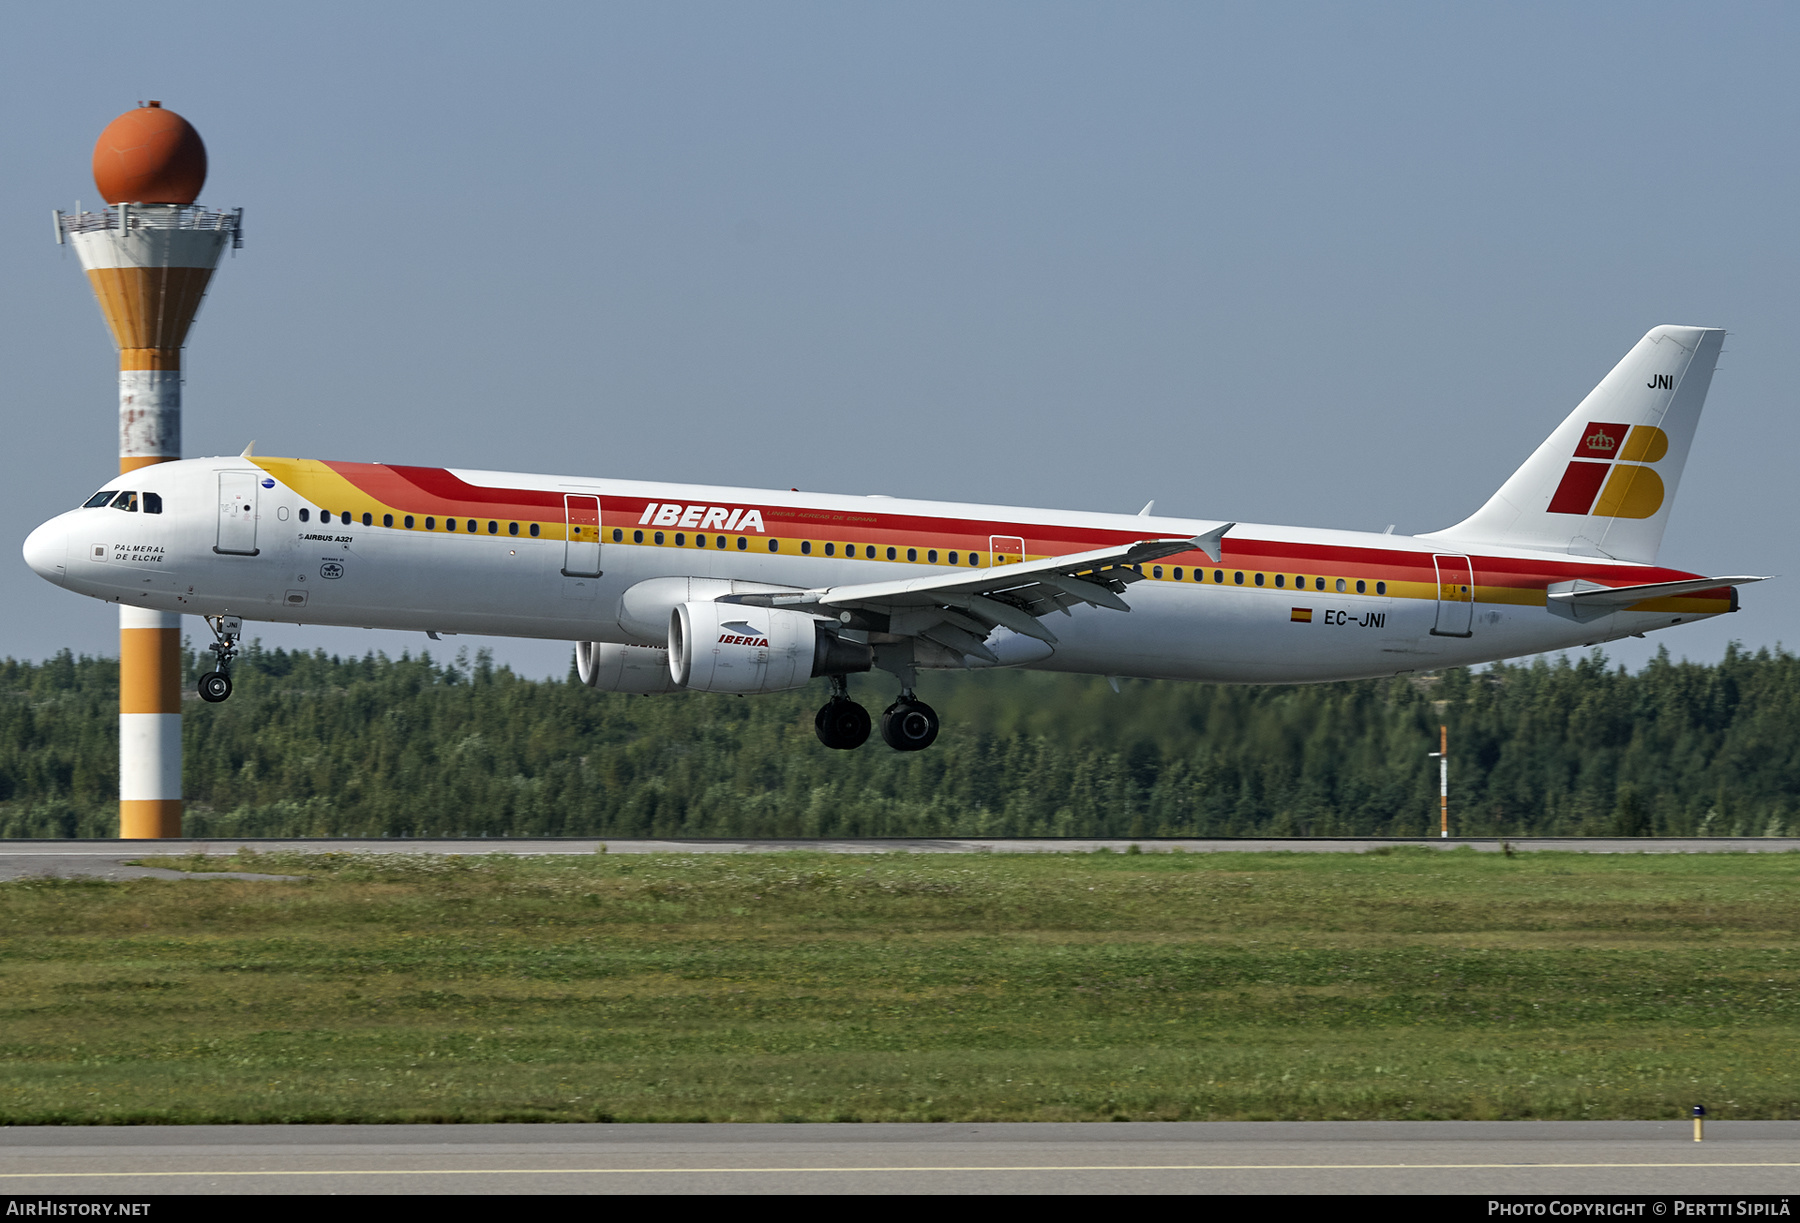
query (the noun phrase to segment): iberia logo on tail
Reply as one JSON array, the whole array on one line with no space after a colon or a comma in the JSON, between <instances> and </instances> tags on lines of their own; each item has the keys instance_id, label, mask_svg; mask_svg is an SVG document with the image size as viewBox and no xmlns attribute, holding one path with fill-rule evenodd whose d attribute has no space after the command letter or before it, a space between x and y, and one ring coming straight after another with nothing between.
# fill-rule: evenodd
<instances>
[{"instance_id":1,"label":"iberia logo on tail","mask_svg":"<svg viewBox=\"0 0 1800 1223\"><path fill-rule=\"evenodd\" d=\"M1651 466L1668 454L1668 437L1663 430L1654 426L1591 422L1583 429L1571 460L1547 510L1552 513L1643 519L1653 516L1663 505L1666 490L1661 478Z\"/></svg>"}]
</instances>

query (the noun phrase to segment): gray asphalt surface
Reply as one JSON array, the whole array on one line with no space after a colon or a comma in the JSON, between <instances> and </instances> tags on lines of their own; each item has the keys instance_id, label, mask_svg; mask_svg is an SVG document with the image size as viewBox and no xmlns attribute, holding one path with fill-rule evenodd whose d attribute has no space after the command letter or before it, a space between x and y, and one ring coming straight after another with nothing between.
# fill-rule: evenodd
<instances>
[{"instance_id":1,"label":"gray asphalt surface","mask_svg":"<svg viewBox=\"0 0 1800 1223\"><path fill-rule=\"evenodd\" d=\"M1695 1144L1689 1122L1428 1122L786 1125L594 1125L53 1127L0 1128L0 1194L125 1194L972 1193L1598 1194L1757 1195L1800 1191L1800 1122L1711 1122L1705 1143Z\"/></svg>"},{"instance_id":2,"label":"gray asphalt surface","mask_svg":"<svg viewBox=\"0 0 1800 1223\"><path fill-rule=\"evenodd\" d=\"M229 857L243 847L257 852L558 855L611 854L823 852L841 854L908 853L1091 853L1102 849L1122 853L1135 843L1144 852L1224 853L1233 852L1364 853L1399 845L1444 850L1466 846L1480 852L1574 852L1604 854L1681 853L1772 853L1800 851L1800 838L1527 838L1411 839L1359 838L1234 839L1011 839L1003 838L772 840L409 838L353 839L175 839L159 841L85 840L0 840L0 880L30 876L125 878L282 878L237 872L182 872L128 865L141 858L195 854Z\"/></svg>"}]
</instances>

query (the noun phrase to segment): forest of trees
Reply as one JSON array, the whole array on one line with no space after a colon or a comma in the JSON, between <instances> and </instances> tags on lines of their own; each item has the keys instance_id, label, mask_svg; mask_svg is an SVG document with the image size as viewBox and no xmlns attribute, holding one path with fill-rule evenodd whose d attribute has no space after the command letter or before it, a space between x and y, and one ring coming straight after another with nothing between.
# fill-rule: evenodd
<instances>
[{"instance_id":1,"label":"forest of trees","mask_svg":"<svg viewBox=\"0 0 1800 1223\"><path fill-rule=\"evenodd\" d=\"M825 687L767 697L597 694L574 681L523 680L480 655L341 658L251 647L239 661L230 702L184 706L186 830L190 836L570 835L698 837L1012 835L1416 835L1437 830L1437 725L1450 726L1453 833L1476 835L1800 835L1800 658L1733 648L1717 666L1657 659L1633 675L1595 655L1577 664L1498 665L1484 671L1301 687L1265 688L1125 681L1116 695L1104 680L1008 672L927 676L923 693L943 714L943 735L930 751L898 755L875 739L859 752L828 752L815 739L811 720ZM110 836L117 832L117 661L64 654L42 663L0 662L0 837ZM892 685L882 676L856 679L852 692L878 713Z\"/></svg>"}]
</instances>

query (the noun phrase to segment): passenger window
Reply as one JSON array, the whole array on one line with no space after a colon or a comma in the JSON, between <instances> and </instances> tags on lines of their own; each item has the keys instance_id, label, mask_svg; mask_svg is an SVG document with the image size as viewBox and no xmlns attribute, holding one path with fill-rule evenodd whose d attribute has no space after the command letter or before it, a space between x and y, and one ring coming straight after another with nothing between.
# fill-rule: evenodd
<instances>
[{"instance_id":1,"label":"passenger window","mask_svg":"<svg viewBox=\"0 0 1800 1223\"><path fill-rule=\"evenodd\" d=\"M1335 589L1337 593L1344 593L1346 590L1346 583L1345 579L1339 578L1335 580Z\"/></svg>"},{"instance_id":2,"label":"passenger window","mask_svg":"<svg viewBox=\"0 0 1800 1223\"><path fill-rule=\"evenodd\" d=\"M310 517L310 512L308 508L302 507L298 512L299 521L303 523L308 522Z\"/></svg>"},{"instance_id":3,"label":"passenger window","mask_svg":"<svg viewBox=\"0 0 1800 1223\"><path fill-rule=\"evenodd\" d=\"M917 551L914 547L907 550L907 560L910 562L917 562Z\"/></svg>"},{"instance_id":4,"label":"passenger window","mask_svg":"<svg viewBox=\"0 0 1800 1223\"><path fill-rule=\"evenodd\" d=\"M163 504L161 496L153 492L143 492L143 512L151 514L159 514L163 512Z\"/></svg>"},{"instance_id":5,"label":"passenger window","mask_svg":"<svg viewBox=\"0 0 1800 1223\"><path fill-rule=\"evenodd\" d=\"M811 555L812 546L810 541L802 541L801 546L801 551L803 555Z\"/></svg>"},{"instance_id":6,"label":"passenger window","mask_svg":"<svg viewBox=\"0 0 1800 1223\"><path fill-rule=\"evenodd\" d=\"M509 524L509 535L516 537L519 534L518 523L514 522ZM618 534L615 530L615 538Z\"/></svg>"},{"instance_id":7,"label":"passenger window","mask_svg":"<svg viewBox=\"0 0 1800 1223\"><path fill-rule=\"evenodd\" d=\"M466 526L468 531L474 534L477 530L477 524L476 520L467 520Z\"/></svg>"},{"instance_id":8,"label":"passenger window","mask_svg":"<svg viewBox=\"0 0 1800 1223\"><path fill-rule=\"evenodd\" d=\"M665 540L665 536L663 532L659 531L654 533L654 544L660 546L664 544Z\"/></svg>"},{"instance_id":9,"label":"passenger window","mask_svg":"<svg viewBox=\"0 0 1800 1223\"><path fill-rule=\"evenodd\" d=\"M771 552L778 552L779 548L779 541L773 537L768 540L768 550Z\"/></svg>"},{"instance_id":10,"label":"passenger window","mask_svg":"<svg viewBox=\"0 0 1800 1223\"><path fill-rule=\"evenodd\" d=\"M457 520L453 518L446 518L445 523L445 529L448 531L457 531Z\"/></svg>"},{"instance_id":11,"label":"passenger window","mask_svg":"<svg viewBox=\"0 0 1800 1223\"><path fill-rule=\"evenodd\" d=\"M1258 587L1265 585L1265 574L1258 572L1260 573L1255 574L1255 583Z\"/></svg>"},{"instance_id":12,"label":"passenger window","mask_svg":"<svg viewBox=\"0 0 1800 1223\"><path fill-rule=\"evenodd\" d=\"M952 550L948 555L948 563L952 566L956 566L958 563L958 553Z\"/></svg>"},{"instance_id":13,"label":"passenger window","mask_svg":"<svg viewBox=\"0 0 1800 1223\"><path fill-rule=\"evenodd\" d=\"M1279 589L1285 587L1285 575L1277 574L1275 577L1275 586Z\"/></svg>"},{"instance_id":14,"label":"passenger window","mask_svg":"<svg viewBox=\"0 0 1800 1223\"><path fill-rule=\"evenodd\" d=\"M746 550L748 542L747 537L739 536L736 545L738 550ZM723 536L720 543L723 547Z\"/></svg>"},{"instance_id":15,"label":"passenger window","mask_svg":"<svg viewBox=\"0 0 1800 1223\"><path fill-rule=\"evenodd\" d=\"M887 559L891 561L897 559L897 550L892 547L888 547L886 551Z\"/></svg>"},{"instance_id":16,"label":"passenger window","mask_svg":"<svg viewBox=\"0 0 1800 1223\"><path fill-rule=\"evenodd\" d=\"M980 563L980 554L971 552L968 557L968 564L972 567L978 567Z\"/></svg>"},{"instance_id":17,"label":"passenger window","mask_svg":"<svg viewBox=\"0 0 1800 1223\"><path fill-rule=\"evenodd\" d=\"M936 549L928 550L928 563L936 564L938 561L938 553Z\"/></svg>"},{"instance_id":18,"label":"passenger window","mask_svg":"<svg viewBox=\"0 0 1800 1223\"><path fill-rule=\"evenodd\" d=\"M829 557L835 555L835 544L831 542L827 542L824 546L824 554Z\"/></svg>"},{"instance_id":19,"label":"passenger window","mask_svg":"<svg viewBox=\"0 0 1800 1223\"><path fill-rule=\"evenodd\" d=\"M1365 580L1360 579L1356 581L1356 592L1361 594L1366 592L1366 585Z\"/></svg>"},{"instance_id":20,"label":"passenger window","mask_svg":"<svg viewBox=\"0 0 1800 1223\"><path fill-rule=\"evenodd\" d=\"M1244 574L1241 570L1234 573L1234 583L1241 586L1244 582Z\"/></svg>"},{"instance_id":21,"label":"passenger window","mask_svg":"<svg viewBox=\"0 0 1800 1223\"><path fill-rule=\"evenodd\" d=\"M373 526L373 518L371 512L364 512L362 515L362 525L367 526Z\"/></svg>"},{"instance_id":22,"label":"passenger window","mask_svg":"<svg viewBox=\"0 0 1800 1223\"><path fill-rule=\"evenodd\" d=\"M1384 595L1387 593L1386 583L1383 581L1378 581L1376 588L1377 594Z\"/></svg>"},{"instance_id":23,"label":"passenger window","mask_svg":"<svg viewBox=\"0 0 1800 1223\"><path fill-rule=\"evenodd\" d=\"M1315 588L1319 591L1324 591L1326 587L1326 582L1323 577L1315 578Z\"/></svg>"},{"instance_id":24,"label":"passenger window","mask_svg":"<svg viewBox=\"0 0 1800 1223\"><path fill-rule=\"evenodd\" d=\"M1175 581L1179 581L1183 579L1183 571L1182 567L1175 567L1173 570L1173 578Z\"/></svg>"},{"instance_id":25,"label":"passenger window","mask_svg":"<svg viewBox=\"0 0 1800 1223\"><path fill-rule=\"evenodd\" d=\"M436 530L436 521L434 516L427 516L425 519L425 530Z\"/></svg>"},{"instance_id":26,"label":"passenger window","mask_svg":"<svg viewBox=\"0 0 1800 1223\"><path fill-rule=\"evenodd\" d=\"M622 542L623 536L622 529L614 528L612 532L612 537L614 542ZM531 532L534 535L536 535L535 523Z\"/></svg>"},{"instance_id":27,"label":"passenger window","mask_svg":"<svg viewBox=\"0 0 1800 1223\"><path fill-rule=\"evenodd\" d=\"M97 493L91 497L83 504L83 508L96 508L103 507L109 504L116 494L115 490L108 489Z\"/></svg>"},{"instance_id":28,"label":"passenger window","mask_svg":"<svg viewBox=\"0 0 1800 1223\"><path fill-rule=\"evenodd\" d=\"M845 553L846 557L853 558L857 555L856 547L853 543L846 546Z\"/></svg>"},{"instance_id":29,"label":"passenger window","mask_svg":"<svg viewBox=\"0 0 1800 1223\"><path fill-rule=\"evenodd\" d=\"M1224 579L1223 570L1215 570L1213 576L1213 581L1216 583L1222 583Z\"/></svg>"},{"instance_id":30,"label":"passenger window","mask_svg":"<svg viewBox=\"0 0 1800 1223\"><path fill-rule=\"evenodd\" d=\"M685 546L686 542L685 533L676 533L674 540L675 546L680 547Z\"/></svg>"},{"instance_id":31,"label":"passenger window","mask_svg":"<svg viewBox=\"0 0 1800 1223\"><path fill-rule=\"evenodd\" d=\"M496 521L490 520L487 525L487 530L490 535L495 535L498 531L498 525Z\"/></svg>"},{"instance_id":32,"label":"passenger window","mask_svg":"<svg viewBox=\"0 0 1800 1223\"><path fill-rule=\"evenodd\" d=\"M384 514L383 519L383 526L390 528L393 526L393 516L390 514Z\"/></svg>"},{"instance_id":33,"label":"passenger window","mask_svg":"<svg viewBox=\"0 0 1800 1223\"><path fill-rule=\"evenodd\" d=\"M1157 579L1162 579L1164 575L1163 567L1159 566L1155 566L1153 569L1153 576Z\"/></svg>"},{"instance_id":34,"label":"passenger window","mask_svg":"<svg viewBox=\"0 0 1800 1223\"><path fill-rule=\"evenodd\" d=\"M641 529L633 531L633 542L641 545L644 541L644 534ZM534 534L536 533L534 529Z\"/></svg>"}]
</instances>

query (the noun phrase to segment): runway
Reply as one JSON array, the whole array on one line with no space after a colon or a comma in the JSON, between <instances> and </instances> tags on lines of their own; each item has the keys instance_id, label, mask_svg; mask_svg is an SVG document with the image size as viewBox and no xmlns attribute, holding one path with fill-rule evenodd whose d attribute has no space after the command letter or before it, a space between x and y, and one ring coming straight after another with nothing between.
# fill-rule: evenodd
<instances>
[{"instance_id":1,"label":"runway","mask_svg":"<svg viewBox=\"0 0 1800 1223\"><path fill-rule=\"evenodd\" d=\"M1800 1122L1714 1121L1698 1145L1686 1121L1662 1122L1425 1122L784 1125L613 1125L46 1127L0 1128L0 1194L149 1195L176 1194L452 1194L1131 1193L1768 1195L1791 1192L1800 1181Z\"/></svg>"},{"instance_id":2,"label":"runway","mask_svg":"<svg viewBox=\"0 0 1800 1223\"><path fill-rule=\"evenodd\" d=\"M1142 853L1365 853L1402 846L1443 851L1465 847L1484 853L1573 852L1599 854L1766 853L1800 852L1800 838L1724 837L1718 838L1244 838L1033 839L1029 838L757 839L471 838L236 838L129 841L113 839L0 841L0 880L32 876L198 879L281 877L238 872L186 872L130 865L141 858L188 855L230 856L245 848L256 852L425 854L442 855L741 854L801 852L842 854L1125 853L1135 844Z\"/></svg>"}]
</instances>

